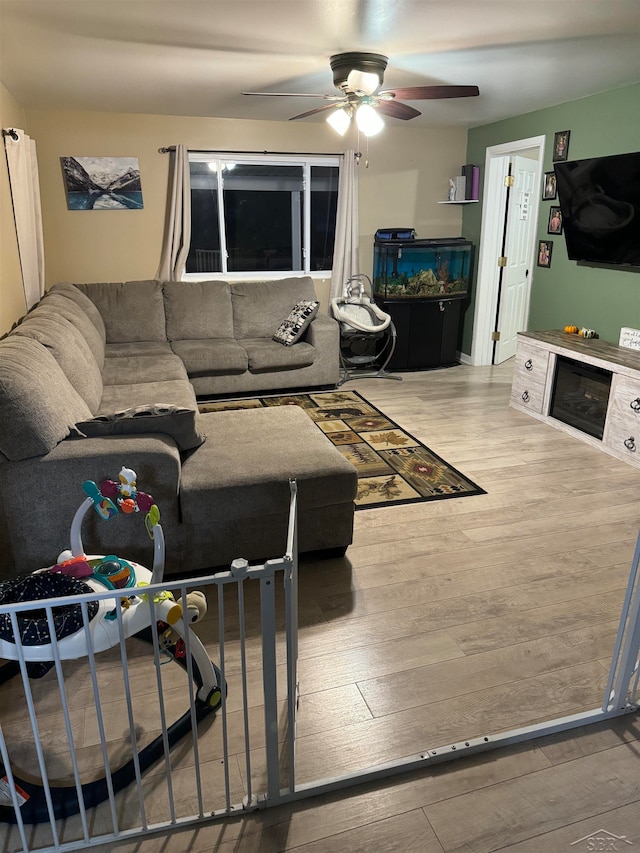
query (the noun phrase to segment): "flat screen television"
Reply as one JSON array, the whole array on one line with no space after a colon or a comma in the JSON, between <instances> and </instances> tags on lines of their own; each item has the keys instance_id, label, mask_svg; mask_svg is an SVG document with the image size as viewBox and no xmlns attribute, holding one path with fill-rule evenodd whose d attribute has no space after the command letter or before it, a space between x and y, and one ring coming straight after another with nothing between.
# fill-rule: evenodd
<instances>
[{"instance_id":1,"label":"flat screen television","mask_svg":"<svg viewBox=\"0 0 640 853\"><path fill-rule=\"evenodd\" d=\"M569 259L588 263L619 266L640 267L640 152L555 163L556 184L562 215L564 234Z\"/></svg>"}]
</instances>

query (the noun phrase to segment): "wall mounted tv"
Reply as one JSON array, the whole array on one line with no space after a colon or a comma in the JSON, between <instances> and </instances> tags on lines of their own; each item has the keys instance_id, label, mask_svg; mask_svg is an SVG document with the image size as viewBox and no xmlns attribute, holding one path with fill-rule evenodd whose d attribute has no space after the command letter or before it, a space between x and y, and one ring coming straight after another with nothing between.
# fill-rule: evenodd
<instances>
[{"instance_id":1,"label":"wall mounted tv","mask_svg":"<svg viewBox=\"0 0 640 853\"><path fill-rule=\"evenodd\" d=\"M562 214L564 233L569 259L588 263L617 266L640 267L640 152L555 163L556 183Z\"/></svg>"}]
</instances>

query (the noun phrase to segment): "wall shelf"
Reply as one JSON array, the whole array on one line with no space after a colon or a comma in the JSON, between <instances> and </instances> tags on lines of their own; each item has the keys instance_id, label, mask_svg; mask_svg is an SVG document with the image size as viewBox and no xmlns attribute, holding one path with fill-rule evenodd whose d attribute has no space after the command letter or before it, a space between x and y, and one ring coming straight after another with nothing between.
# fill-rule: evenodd
<instances>
[{"instance_id":1,"label":"wall shelf","mask_svg":"<svg viewBox=\"0 0 640 853\"><path fill-rule=\"evenodd\" d=\"M478 203L479 199L464 199L466 200L452 201L446 200L437 202L438 204L442 204L459 205L473 203Z\"/></svg>"}]
</instances>

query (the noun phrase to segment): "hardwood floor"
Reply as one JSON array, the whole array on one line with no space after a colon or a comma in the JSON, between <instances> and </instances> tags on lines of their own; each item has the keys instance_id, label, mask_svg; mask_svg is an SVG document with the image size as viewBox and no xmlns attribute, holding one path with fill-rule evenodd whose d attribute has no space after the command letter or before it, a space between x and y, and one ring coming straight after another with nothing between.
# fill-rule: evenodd
<instances>
[{"instance_id":1,"label":"hardwood floor","mask_svg":"<svg viewBox=\"0 0 640 853\"><path fill-rule=\"evenodd\" d=\"M297 781L302 783L343 773L450 743L597 707L602 696L640 520L640 471L508 407L512 364L491 368L460 367L404 375L404 382L361 380L347 384L487 491L484 495L356 512L355 539L345 559L322 562L302 559L300 570L300 708L297 735ZM578 840L602 829L640 845L640 719L630 714L614 721L437 766L431 769L202 827L117 845L107 849L144 853L211 850L221 853L337 853L342 851L396 853L532 853L595 849ZM231 785L240 799L245 775L237 654L231 641L228 652L230 742L239 751L230 758ZM252 772L257 791L263 780L259 639L249 639ZM100 767L94 717L87 696L77 690L73 711L84 734L80 758L88 769ZM221 785L220 741L214 725L199 751L208 788ZM193 754L180 749L178 788L186 800ZM20 720L3 712L3 728L19 740ZM178 680L166 693L177 710L184 697ZM118 657L103 669L107 686L117 681ZM124 701L114 696L108 719L121 720ZM119 751L127 751L119 723L110 732ZM213 636L214 615L197 626L202 637ZM150 792L164 770L159 766L146 779ZM143 704L146 686L142 679L134 691ZM250 594L246 605L257 612L258 598ZM147 717L145 737L157 726Z\"/></svg>"}]
</instances>

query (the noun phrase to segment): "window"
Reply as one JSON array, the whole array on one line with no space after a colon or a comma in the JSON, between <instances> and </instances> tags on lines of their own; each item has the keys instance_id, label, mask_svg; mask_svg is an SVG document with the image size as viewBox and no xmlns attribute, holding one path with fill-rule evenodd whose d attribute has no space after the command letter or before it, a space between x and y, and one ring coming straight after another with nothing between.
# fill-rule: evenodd
<instances>
[{"instance_id":1,"label":"window","mask_svg":"<svg viewBox=\"0 0 640 853\"><path fill-rule=\"evenodd\" d=\"M339 161L337 157L297 157L268 155L224 155L191 152L189 156L190 166L192 234L186 269L187 275L246 274L259 273L267 278L270 274L328 272L332 268L336 217Z\"/></svg>"}]
</instances>

